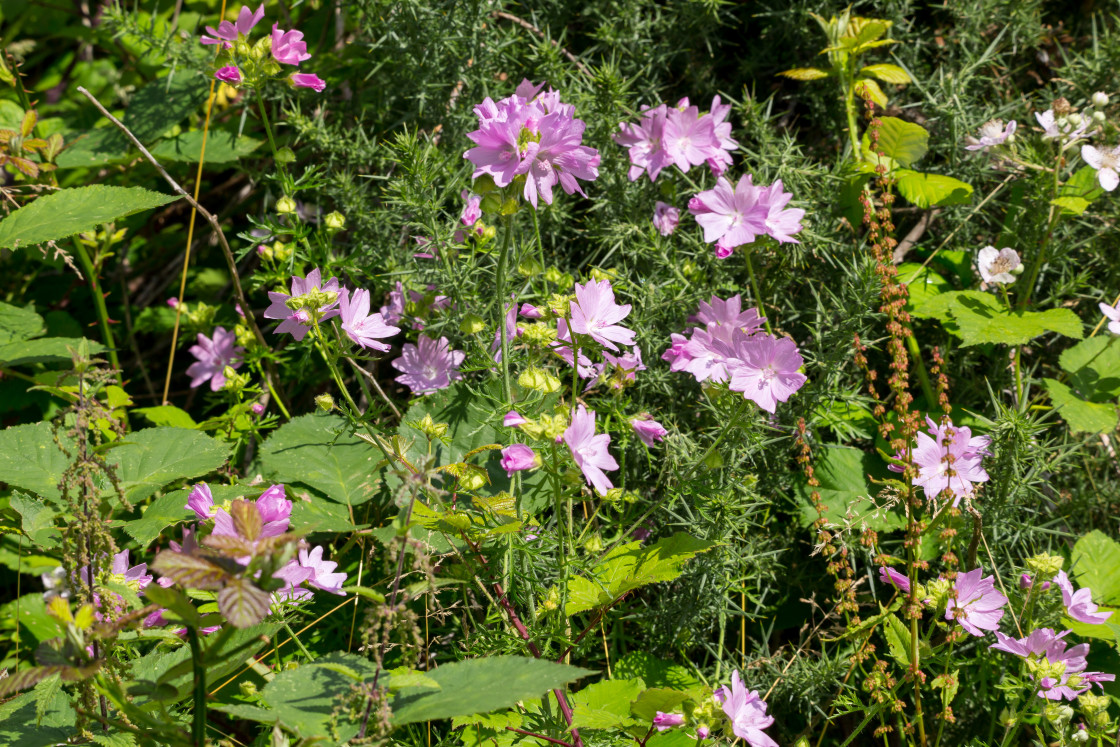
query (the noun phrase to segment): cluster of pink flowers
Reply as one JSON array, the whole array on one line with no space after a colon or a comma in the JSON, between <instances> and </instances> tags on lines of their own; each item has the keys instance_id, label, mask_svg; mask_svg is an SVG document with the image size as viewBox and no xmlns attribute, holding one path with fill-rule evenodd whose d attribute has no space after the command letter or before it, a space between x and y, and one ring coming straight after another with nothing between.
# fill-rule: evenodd
<instances>
[{"instance_id":1,"label":"cluster of pink flowers","mask_svg":"<svg viewBox=\"0 0 1120 747\"><path fill-rule=\"evenodd\" d=\"M1091 685L1114 681L1116 675L1097 672L1086 672L1089 646L1086 642L1066 649L1067 643L1063 638L1073 631L1068 630L1058 633L1049 628L1039 628L1019 640L996 631L997 642L989 647L1023 658L1035 666L1028 668L1038 688L1037 696L1049 700L1073 700L1090 689Z\"/></svg>"},{"instance_id":2,"label":"cluster of pink flowers","mask_svg":"<svg viewBox=\"0 0 1120 747\"><path fill-rule=\"evenodd\" d=\"M611 439L609 434L596 434L596 412L587 410L581 403L572 416L571 425L564 431L563 441L568 446L572 456L588 483L601 496L614 487L603 470L615 471L620 467L608 450Z\"/></svg>"},{"instance_id":3,"label":"cluster of pink flowers","mask_svg":"<svg viewBox=\"0 0 1120 747\"><path fill-rule=\"evenodd\" d=\"M777 743L763 731L774 723L774 718L767 713L768 705L756 691L748 690L737 670L732 673L730 686L722 686L714 691L713 699L722 709L733 735L742 739L751 747L778 747ZM657 711L652 725L660 732L687 724L684 714ZM695 737L699 742L711 737L711 725L697 719L693 725L695 729Z\"/></svg>"},{"instance_id":4,"label":"cluster of pink flowers","mask_svg":"<svg viewBox=\"0 0 1120 747\"><path fill-rule=\"evenodd\" d=\"M727 383L730 389L741 393L767 412L774 413L778 402L785 402L806 383L807 377L798 370L805 364L795 343L787 338L779 338L761 331L764 320L755 309L741 310L741 296L735 295L725 301L713 295L709 303L702 302L695 318L702 326L693 327L689 337L675 333L671 335L671 346L662 356L673 371L682 371L692 374L698 382Z\"/></svg>"},{"instance_id":5,"label":"cluster of pink flowers","mask_svg":"<svg viewBox=\"0 0 1120 747\"><path fill-rule=\"evenodd\" d=\"M787 207L793 194L785 192L780 179L769 186L755 186L749 174L741 177L734 187L727 178L720 176L714 188L700 192L689 201L689 210L703 230L705 243L715 243L715 255L720 258L730 257L736 247L755 242L759 236L767 235L781 243L800 243L793 237L803 229L801 221L805 213L803 209Z\"/></svg>"},{"instance_id":6,"label":"cluster of pink flowers","mask_svg":"<svg viewBox=\"0 0 1120 747\"><path fill-rule=\"evenodd\" d=\"M688 98L681 99L672 109L665 104L643 110L639 123L619 123L620 132L612 136L616 143L628 149L630 161L629 179L634 182L643 172L647 173L651 181L655 181L662 170L670 165L675 165L684 173L692 167L706 163L716 176L722 175L732 163L731 150L738 148L738 142L731 137L732 125L727 120L731 106L722 104L718 95L713 98L710 112L701 114L697 106L690 104Z\"/></svg>"},{"instance_id":7,"label":"cluster of pink flowers","mask_svg":"<svg viewBox=\"0 0 1120 747\"><path fill-rule=\"evenodd\" d=\"M970 428L964 426L956 427L946 417L941 425L927 417L928 433L921 432L917 434L911 458L920 471L913 483L922 487L927 498L931 500L948 490L954 506L958 505L962 498L971 496L974 490L974 484L988 481L989 477L982 465L983 457L988 455L987 447L991 440L985 436L972 436ZM891 465L893 471L902 471L902 467Z\"/></svg>"},{"instance_id":8,"label":"cluster of pink flowers","mask_svg":"<svg viewBox=\"0 0 1120 747\"><path fill-rule=\"evenodd\" d=\"M996 631L1004 613L1004 607L1009 600L995 588L994 576L983 577L983 570L979 567L971 571L958 574L955 580L952 594L946 604L945 619L950 621L955 620L970 634L980 637L984 635L983 630Z\"/></svg>"},{"instance_id":9,"label":"cluster of pink flowers","mask_svg":"<svg viewBox=\"0 0 1120 747\"><path fill-rule=\"evenodd\" d=\"M268 292L271 303L264 313L265 318L282 320L276 329L275 333L290 333L297 340L302 340L315 324L340 316L341 328L354 343L363 348L384 352L390 349L389 345L380 341L394 336L400 332L399 328L390 325L381 311L370 314L370 295L367 290L357 289L352 292L341 286L336 278L332 277L323 284L320 270L316 267L304 277L293 276L291 282L291 294L273 291ZM312 319L312 315L307 308L292 309L292 301L312 293L326 293L332 295L316 311L317 320Z\"/></svg>"},{"instance_id":10,"label":"cluster of pink flowers","mask_svg":"<svg viewBox=\"0 0 1120 747\"><path fill-rule=\"evenodd\" d=\"M240 8L236 22L221 21L217 29L207 25L206 30L209 36L203 35L200 42L205 45L217 45L224 50L236 50L235 44L242 38L247 39L251 31L264 17L264 3L254 11L245 5ZM279 29L278 24L274 24L271 32L270 43L271 58L275 63L297 67L311 57L303 40L303 33L297 30L283 31ZM318 92L324 90L326 83L315 74L294 72L287 80L295 87L310 88ZM241 84L243 77L238 65L227 65L216 71L214 78L233 85Z\"/></svg>"},{"instance_id":11,"label":"cluster of pink flowers","mask_svg":"<svg viewBox=\"0 0 1120 747\"><path fill-rule=\"evenodd\" d=\"M220 390L226 381L225 370L226 366L236 369L241 366L245 350L236 344L236 334L219 326L214 329L213 338L208 338L200 332L197 336L197 343L188 350L197 360L187 368L186 374L191 377L190 387L197 387L209 381L212 392Z\"/></svg>"},{"instance_id":12,"label":"cluster of pink flowers","mask_svg":"<svg viewBox=\"0 0 1120 747\"><path fill-rule=\"evenodd\" d=\"M480 127L466 136L477 145L463 154L475 167L472 177L490 176L498 188L507 188L518 176L524 179L523 195L536 209L539 198L551 205L553 198L553 188L558 184L568 194L578 193L585 196L578 180L591 181L598 178L599 152L581 143L586 123L574 117L574 106L561 102L557 91L540 92L545 84L535 85L524 79L512 95L496 103L488 97L474 109Z\"/></svg>"}]
</instances>

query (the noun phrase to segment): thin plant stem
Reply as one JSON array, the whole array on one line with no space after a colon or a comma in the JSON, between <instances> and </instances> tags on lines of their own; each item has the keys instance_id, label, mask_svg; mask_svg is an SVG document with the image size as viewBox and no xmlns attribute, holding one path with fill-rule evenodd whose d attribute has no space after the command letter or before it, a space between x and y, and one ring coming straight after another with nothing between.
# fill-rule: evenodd
<instances>
[{"instance_id":1,"label":"thin plant stem","mask_svg":"<svg viewBox=\"0 0 1120 747\"><path fill-rule=\"evenodd\" d=\"M923 393L931 410L936 407L938 401L933 391L926 368L925 368L920 349L915 337L913 329L909 329L909 334L905 335L906 345L914 364Z\"/></svg>"},{"instance_id":2,"label":"thin plant stem","mask_svg":"<svg viewBox=\"0 0 1120 747\"><path fill-rule=\"evenodd\" d=\"M113 334L109 324L109 319L104 296L102 292L96 269L84 245L75 236L73 243L76 254L89 283L94 302L99 324L110 361L119 381L122 375Z\"/></svg>"},{"instance_id":3,"label":"thin plant stem","mask_svg":"<svg viewBox=\"0 0 1120 747\"><path fill-rule=\"evenodd\" d=\"M745 253L745 262L747 267L752 293L759 312L764 318L764 322L767 333L772 335L773 333L769 318L769 314L765 311L756 275L751 258L752 251L749 247Z\"/></svg>"},{"instance_id":4,"label":"thin plant stem","mask_svg":"<svg viewBox=\"0 0 1120 747\"><path fill-rule=\"evenodd\" d=\"M504 218L503 235L496 271L497 306L500 341L500 348L502 357L501 364L504 404L507 411L512 405L512 394L509 370L509 342L505 319L506 314L505 307L506 303L512 304L512 300L507 301L505 288L506 282L506 273L513 229L513 219L511 216Z\"/></svg>"},{"instance_id":5,"label":"thin plant stem","mask_svg":"<svg viewBox=\"0 0 1120 747\"><path fill-rule=\"evenodd\" d=\"M944 728L947 719L943 713L939 721L936 739L935 737L934 747L940 747ZM949 647L946 655L945 664L943 672L943 677L947 677L949 670L953 648L955 640L951 638L949 642Z\"/></svg>"},{"instance_id":6,"label":"thin plant stem","mask_svg":"<svg viewBox=\"0 0 1120 747\"><path fill-rule=\"evenodd\" d=\"M193 626L188 625L186 629L192 656L192 664L194 680L193 689L192 739L195 747L206 747L206 725L207 721L206 712L206 668L198 632Z\"/></svg>"},{"instance_id":7,"label":"thin plant stem","mask_svg":"<svg viewBox=\"0 0 1120 747\"><path fill-rule=\"evenodd\" d=\"M1042 241L1038 252L1032 262L1031 269L1028 274L1028 279L1018 305L1021 311L1028 306L1042 266L1045 261L1046 253L1055 229L1060 220L1062 213L1060 207L1053 204L1053 200L1057 199L1060 188L1060 167L1063 159L1060 152L1053 171L1053 179L1050 212L1047 231Z\"/></svg>"}]
</instances>

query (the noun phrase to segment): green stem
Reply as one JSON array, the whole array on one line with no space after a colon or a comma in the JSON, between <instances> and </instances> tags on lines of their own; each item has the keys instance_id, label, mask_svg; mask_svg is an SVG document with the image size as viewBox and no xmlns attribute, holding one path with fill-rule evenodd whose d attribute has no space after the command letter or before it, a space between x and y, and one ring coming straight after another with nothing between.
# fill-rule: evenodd
<instances>
[{"instance_id":1,"label":"green stem","mask_svg":"<svg viewBox=\"0 0 1120 747\"><path fill-rule=\"evenodd\" d=\"M762 296L760 292L758 283L751 259L752 250L748 247L745 253L745 260L748 272L749 280L756 305L757 305L760 315L764 316L764 323L768 334L773 334L768 314L764 311Z\"/></svg>"},{"instance_id":2,"label":"green stem","mask_svg":"<svg viewBox=\"0 0 1120 747\"><path fill-rule=\"evenodd\" d=\"M910 334L905 336L907 347L915 366L923 393L926 398L928 405L928 409L932 411L937 405L938 401L934 394L921 354L920 349L917 343L913 329L911 329Z\"/></svg>"},{"instance_id":3,"label":"green stem","mask_svg":"<svg viewBox=\"0 0 1120 747\"><path fill-rule=\"evenodd\" d=\"M948 675L952 652L955 640L951 639L949 643L949 647L946 654L945 665L943 672L943 678ZM940 719L934 747L939 747L941 742L944 727L946 720L944 713Z\"/></svg>"},{"instance_id":4,"label":"green stem","mask_svg":"<svg viewBox=\"0 0 1120 747\"><path fill-rule=\"evenodd\" d=\"M197 630L192 626L188 625L186 629L192 656L192 665L194 677L194 696L192 730L192 738L194 747L206 747L206 698L207 694L205 661Z\"/></svg>"},{"instance_id":5,"label":"green stem","mask_svg":"<svg viewBox=\"0 0 1120 747\"><path fill-rule=\"evenodd\" d=\"M294 631L293 631L288 623L284 623L284 628L308 661L312 661L315 658L302 643Z\"/></svg>"},{"instance_id":6,"label":"green stem","mask_svg":"<svg viewBox=\"0 0 1120 747\"><path fill-rule=\"evenodd\" d=\"M1028 276L1028 280L1019 303L1019 309L1023 310L1028 306L1034 287L1044 263L1047 250L1055 229L1061 217L1061 208L1053 204L1052 201L1057 198L1060 188L1060 176L1062 157L1060 152L1053 170L1053 179L1050 213L1047 232L1043 239Z\"/></svg>"},{"instance_id":7,"label":"green stem","mask_svg":"<svg viewBox=\"0 0 1120 747\"><path fill-rule=\"evenodd\" d=\"M291 189L286 169L286 165L279 159L278 149L275 142L262 93L258 88L257 95L258 105L265 131L275 162L280 174L282 188L285 194L289 193Z\"/></svg>"},{"instance_id":8,"label":"green stem","mask_svg":"<svg viewBox=\"0 0 1120 747\"><path fill-rule=\"evenodd\" d=\"M854 87L849 68L851 62L845 58L841 64L841 79L845 97L845 107L853 159L858 161L861 156L861 142L858 130L858 113L855 102L856 98Z\"/></svg>"},{"instance_id":9,"label":"green stem","mask_svg":"<svg viewBox=\"0 0 1120 747\"><path fill-rule=\"evenodd\" d=\"M540 264L540 271L539 276L543 284L544 289L541 295L542 300L547 298L547 290L548 286L547 282L544 278L544 274L546 269L543 245L541 238L538 215L534 209L531 214L535 235L538 254L538 260Z\"/></svg>"},{"instance_id":10,"label":"green stem","mask_svg":"<svg viewBox=\"0 0 1120 747\"><path fill-rule=\"evenodd\" d=\"M502 358L501 363L504 403L506 411L512 406L512 395L509 368L509 340L505 320L506 312L505 305L512 302L506 298L505 288L507 267L509 251L512 240L512 227L513 219L511 216L504 218L503 237L496 272L497 308L500 339L500 347Z\"/></svg>"},{"instance_id":11,"label":"green stem","mask_svg":"<svg viewBox=\"0 0 1120 747\"><path fill-rule=\"evenodd\" d=\"M121 377L121 369L116 350L114 338L110 327L107 309L96 270L86 249L77 238L73 238L73 243L75 251L83 270L87 277L90 285L102 335L110 361L117 375L119 381Z\"/></svg>"}]
</instances>

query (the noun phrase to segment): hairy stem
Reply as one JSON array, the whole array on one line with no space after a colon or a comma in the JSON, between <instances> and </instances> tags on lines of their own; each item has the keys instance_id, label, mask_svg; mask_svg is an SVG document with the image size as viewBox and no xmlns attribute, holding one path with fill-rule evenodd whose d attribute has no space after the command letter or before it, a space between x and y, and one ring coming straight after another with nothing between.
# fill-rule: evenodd
<instances>
[{"instance_id":1,"label":"hairy stem","mask_svg":"<svg viewBox=\"0 0 1120 747\"><path fill-rule=\"evenodd\" d=\"M89 283L102 335L110 361L119 381L122 375L120 364L118 359L114 337L110 327L107 309L96 270L84 245L75 236L73 243L76 254Z\"/></svg>"},{"instance_id":2,"label":"hairy stem","mask_svg":"<svg viewBox=\"0 0 1120 747\"><path fill-rule=\"evenodd\" d=\"M192 656L192 664L194 680L193 687L192 741L195 747L206 747L206 727L207 723L206 710L206 671L202 648L197 630L189 624L186 629Z\"/></svg>"}]
</instances>

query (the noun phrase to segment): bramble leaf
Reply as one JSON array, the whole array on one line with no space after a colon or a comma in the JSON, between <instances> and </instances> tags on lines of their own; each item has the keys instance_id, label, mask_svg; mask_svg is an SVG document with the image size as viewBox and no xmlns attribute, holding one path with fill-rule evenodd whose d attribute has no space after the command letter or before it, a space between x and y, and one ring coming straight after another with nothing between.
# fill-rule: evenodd
<instances>
[{"instance_id":1,"label":"bramble leaf","mask_svg":"<svg viewBox=\"0 0 1120 747\"><path fill-rule=\"evenodd\" d=\"M87 186L60 190L39 198L10 214L0 222L0 249L25 247L50 241L64 239L75 234L96 229L100 225L118 220L133 214L164 205L179 199L178 195L169 195L137 187L123 187L103 185Z\"/></svg>"}]
</instances>

